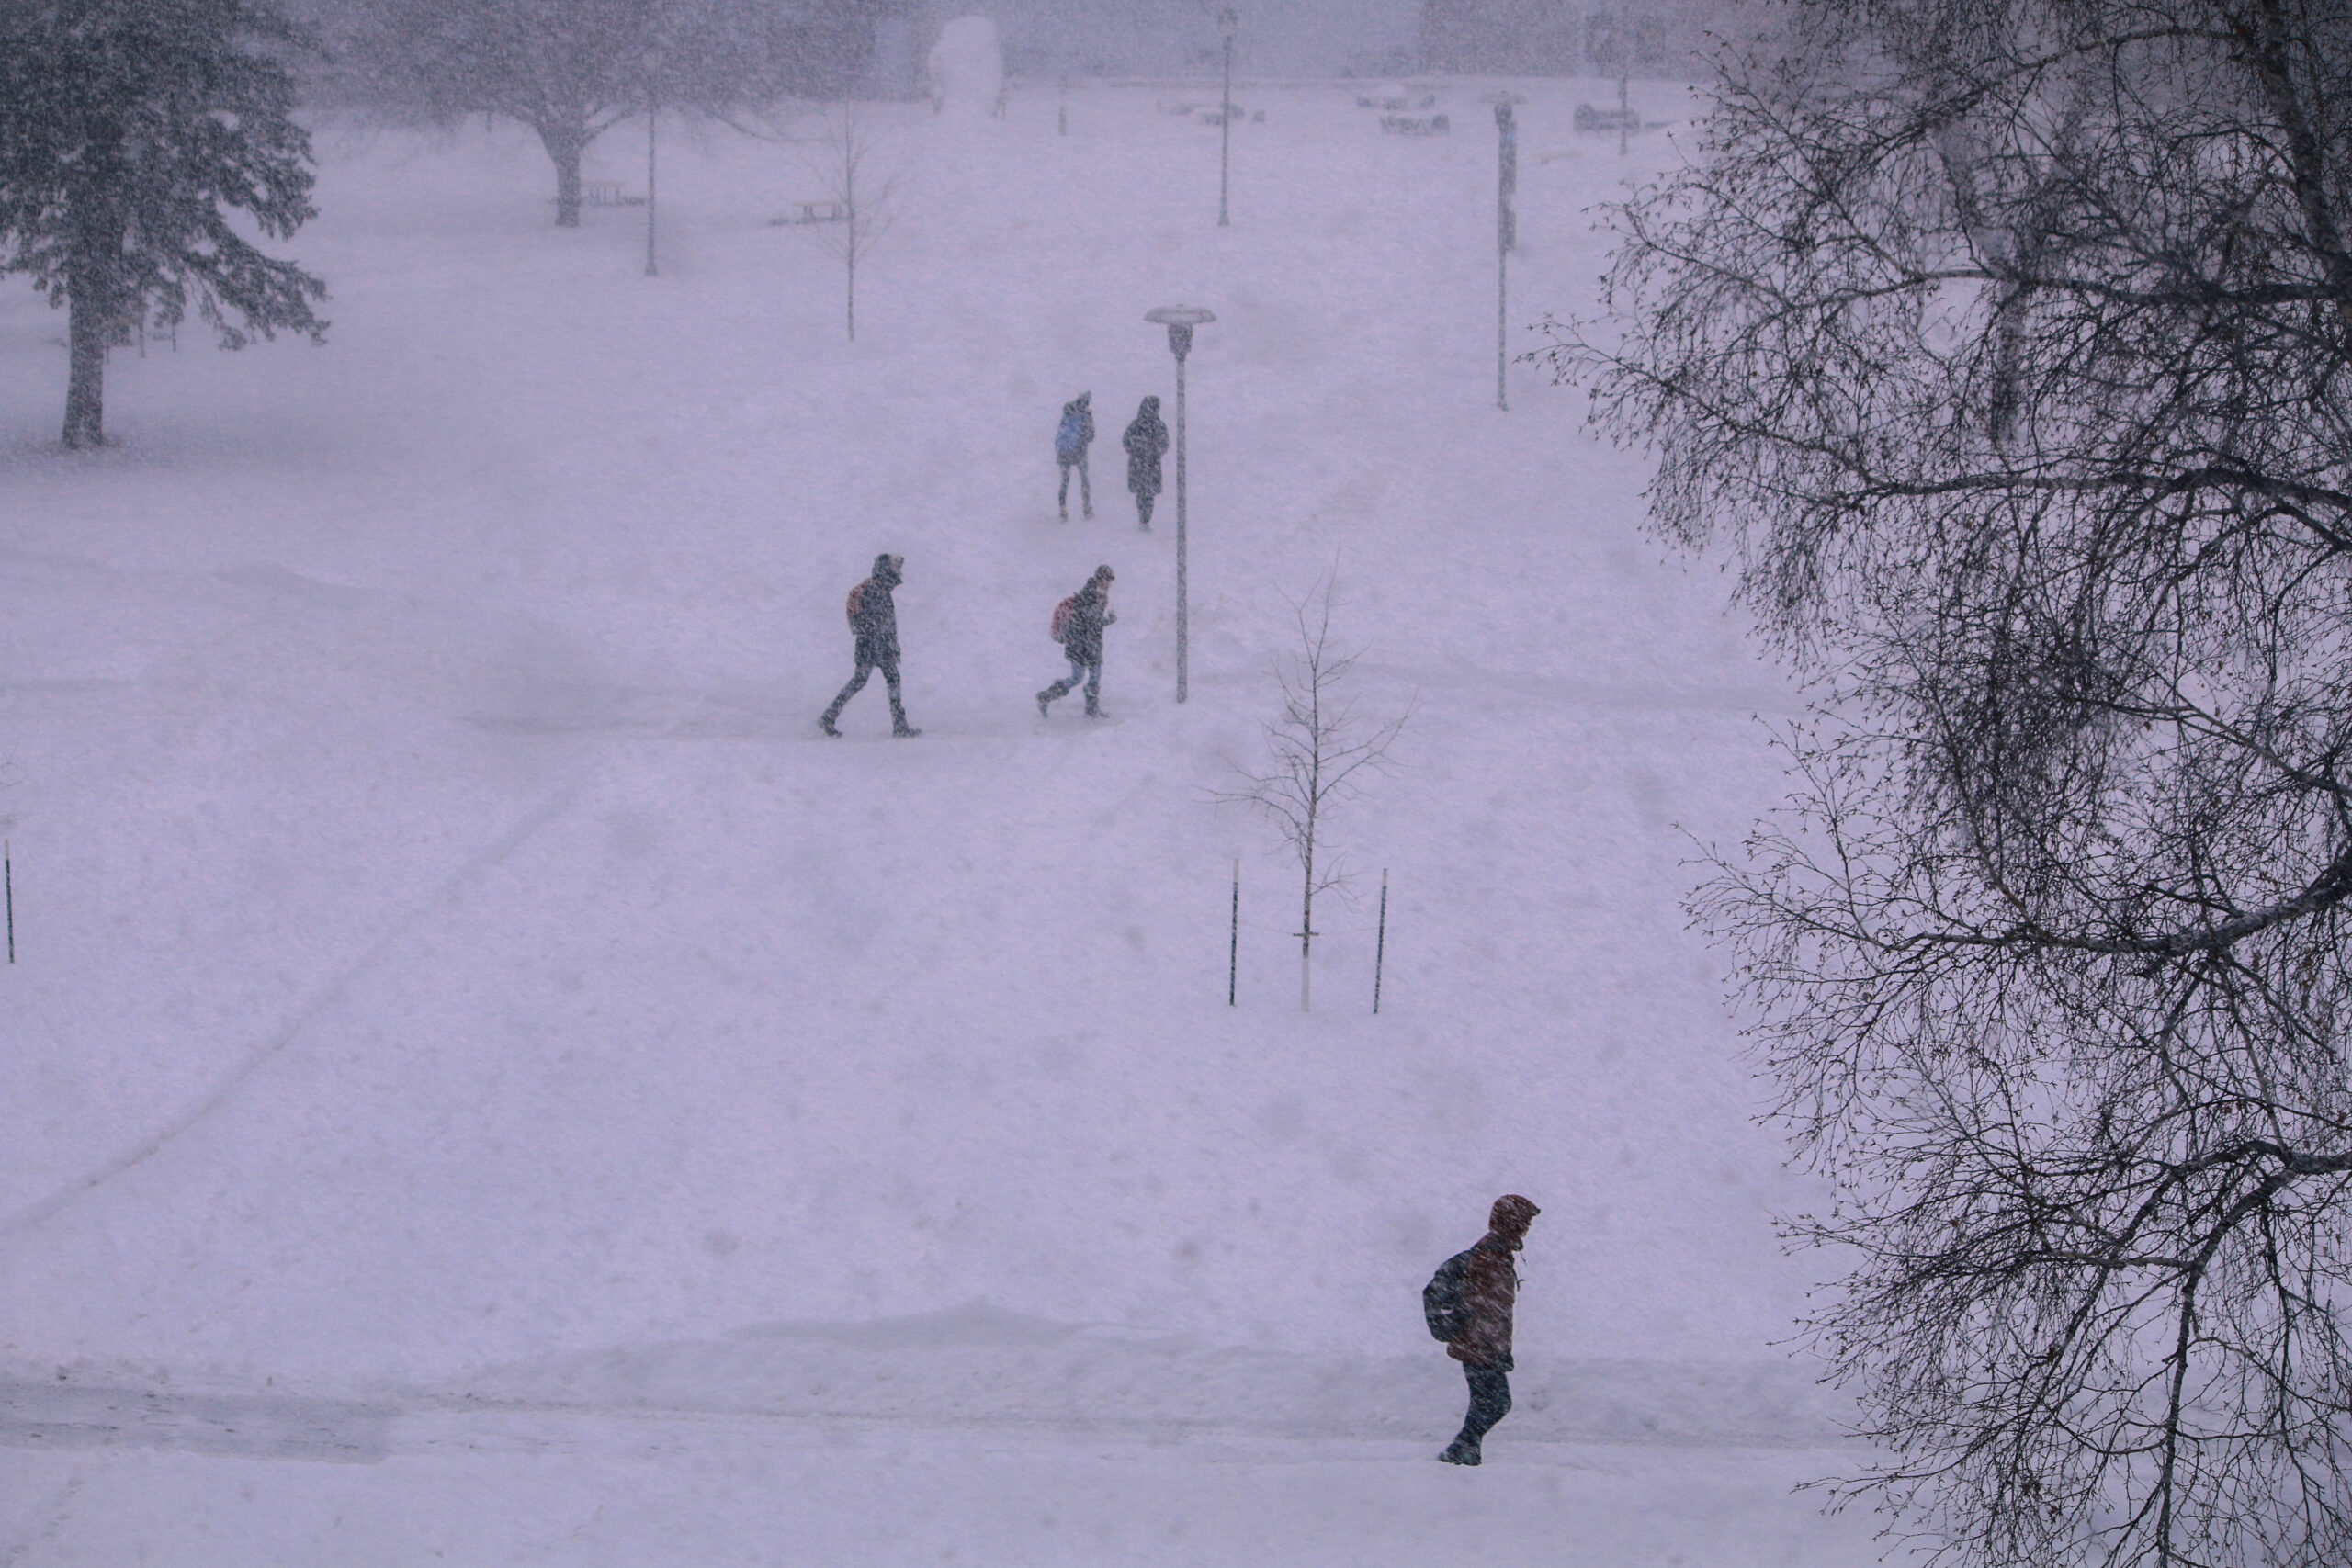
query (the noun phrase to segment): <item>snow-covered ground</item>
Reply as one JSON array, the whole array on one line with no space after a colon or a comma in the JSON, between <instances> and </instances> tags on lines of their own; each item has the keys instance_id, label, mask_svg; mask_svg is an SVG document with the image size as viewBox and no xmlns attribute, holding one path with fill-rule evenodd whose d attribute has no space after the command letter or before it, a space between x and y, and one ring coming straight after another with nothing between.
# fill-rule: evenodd
<instances>
[{"instance_id":1,"label":"snow-covered ground","mask_svg":"<svg viewBox=\"0 0 2352 1568\"><path fill-rule=\"evenodd\" d=\"M0 970L0 1562L1096 1563L1851 1563L1873 1556L1868 1520L1826 1518L1790 1482L1853 1467L1834 1402L1777 1348L1816 1264L1781 1257L1767 1215L1804 1196L1764 1130L1712 954L1679 912L1692 840L1735 835L1778 791L1759 723L1795 705L1723 609L1722 582L1639 535L1641 464L1583 435L1580 398L1514 367L1510 413L1494 409L1492 83L1449 84L1450 135L1385 136L1351 85L1250 87L1234 137L1233 228L1216 228L1216 134L1174 89L1099 87L1014 92L1006 119L970 126L892 111L893 224L860 279L858 341L842 341L839 264L779 213L825 191L804 146L664 130L659 277L644 277L641 208L550 229L546 158L512 126L424 137L321 127L321 216L292 249L331 284L332 343L215 355L193 327L111 365L107 453L60 455L63 321L21 287L0 295L0 752L18 962ZM1356 889L1317 909L1317 1011L1297 1010L1295 878L1264 825L1209 798L1257 753L1295 598L1329 571L1368 713L1411 711L1396 769L1330 825ZM1461 1380L1419 1324L1419 1286L1506 1190L1543 1205L1522 1272L1517 1409L1474 1472L1429 1461L1460 1416ZM1673 154L1667 137L1577 138L1573 84L1525 84L1513 347L1543 310L1588 307L1600 255L1583 209ZM1165 336L1142 312L1176 301L1215 309L1190 361L1192 695L1173 704L1173 504L1136 530L1116 437L1143 394L1174 401ZM849 670L841 600L880 549L908 557L899 604L915 741L891 741L878 681L827 741L812 721ZM1118 570L1102 726L1029 698L1060 670L1046 620L1099 561ZM1056 521L1050 439L1060 403L1090 389L1097 517ZM641 130L600 142L589 173L641 188ZM1243 863L1238 1008L1225 1005L1233 858ZM1392 879L1382 1013L1369 1012L1380 870Z\"/></svg>"}]
</instances>

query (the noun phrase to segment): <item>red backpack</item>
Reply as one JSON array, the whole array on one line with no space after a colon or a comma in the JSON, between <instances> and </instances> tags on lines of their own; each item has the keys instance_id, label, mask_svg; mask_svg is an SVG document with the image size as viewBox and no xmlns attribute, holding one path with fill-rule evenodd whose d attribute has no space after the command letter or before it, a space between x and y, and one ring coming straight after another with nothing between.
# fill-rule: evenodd
<instances>
[{"instance_id":1,"label":"red backpack","mask_svg":"<svg viewBox=\"0 0 2352 1568\"><path fill-rule=\"evenodd\" d=\"M853 630L856 629L862 607L863 592L867 583L862 581L849 591L846 603L846 614L849 624Z\"/></svg>"},{"instance_id":2,"label":"red backpack","mask_svg":"<svg viewBox=\"0 0 2352 1568\"><path fill-rule=\"evenodd\" d=\"M1075 595L1070 595L1059 602L1053 612L1049 630L1051 637L1057 642L1066 642L1070 622L1075 611Z\"/></svg>"}]
</instances>

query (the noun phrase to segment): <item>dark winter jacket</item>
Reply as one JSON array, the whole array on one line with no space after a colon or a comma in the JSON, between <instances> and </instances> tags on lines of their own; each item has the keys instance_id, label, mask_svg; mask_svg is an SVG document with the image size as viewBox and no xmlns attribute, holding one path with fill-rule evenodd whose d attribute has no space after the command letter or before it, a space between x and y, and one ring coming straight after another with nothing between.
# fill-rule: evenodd
<instances>
[{"instance_id":1,"label":"dark winter jacket","mask_svg":"<svg viewBox=\"0 0 2352 1568\"><path fill-rule=\"evenodd\" d=\"M1157 496L1162 489L1161 460L1170 445L1169 430L1159 415L1159 400L1156 396L1144 398L1136 419L1128 425L1123 437L1123 446L1128 456L1128 489L1136 495Z\"/></svg>"},{"instance_id":2,"label":"dark winter jacket","mask_svg":"<svg viewBox=\"0 0 2352 1568\"><path fill-rule=\"evenodd\" d=\"M1512 1321L1518 1279L1512 1258L1539 1209L1524 1196L1507 1194L1496 1200L1490 1211L1489 1231L1467 1254L1464 1279L1464 1327L1448 1345L1448 1354L1472 1367L1510 1371L1513 1366L1511 1351Z\"/></svg>"},{"instance_id":3,"label":"dark winter jacket","mask_svg":"<svg viewBox=\"0 0 2352 1568\"><path fill-rule=\"evenodd\" d=\"M1509 1371L1512 1369L1511 1348L1512 1320L1518 1280L1508 1243L1490 1233L1470 1250L1464 1270L1465 1323L1462 1332L1448 1346L1448 1355L1471 1366Z\"/></svg>"},{"instance_id":4,"label":"dark winter jacket","mask_svg":"<svg viewBox=\"0 0 2352 1568\"><path fill-rule=\"evenodd\" d=\"M1063 646L1072 661L1091 665L1103 660L1103 629L1117 619L1107 604L1108 584L1098 579L1091 579L1071 600L1070 614L1063 634Z\"/></svg>"},{"instance_id":5,"label":"dark winter jacket","mask_svg":"<svg viewBox=\"0 0 2352 1568\"><path fill-rule=\"evenodd\" d=\"M860 664L894 665L899 658L892 591L901 583L900 558L886 554L876 558L872 575L851 592L847 616L856 643L855 658Z\"/></svg>"},{"instance_id":6,"label":"dark winter jacket","mask_svg":"<svg viewBox=\"0 0 2352 1568\"><path fill-rule=\"evenodd\" d=\"M1067 465L1082 461L1096 434L1091 409L1091 394L1084 394L1064 406L1056 437L1057 460Z\"/></svg>"}]
</instances>

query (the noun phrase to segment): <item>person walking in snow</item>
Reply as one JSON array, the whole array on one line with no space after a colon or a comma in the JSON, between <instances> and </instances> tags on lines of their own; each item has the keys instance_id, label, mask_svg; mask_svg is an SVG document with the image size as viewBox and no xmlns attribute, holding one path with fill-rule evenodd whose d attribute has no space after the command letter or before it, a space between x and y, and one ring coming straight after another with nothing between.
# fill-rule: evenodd
<instances>
[{"instance_id":1,"label":"person walking in snow","mask_svg":"<svg viewBox=\"0 0 2352 1568\"><path fill-rule=\"evenodd\" d=\"M876 556L871 575L851 590L847 603L847 617L854 640L854 673L818 721L826 736L840 737L836 723L847 703L866 684L872 671L878 668L885 678L893 721L893 735L912 739L922 732L909 725L902 702L893 590L902 582L903 557L887 553Z\"/></svg>"},{"instance_id":2,"label":"person walking in snow","mask_svg":"<svg viewBox=\"0 0 2352 1568\"><path fill-rule=\"evenodd\" d=\"M1123 446L1128 457L1128 487L1136 499L1140 526L1148 529L1156 498L1162 489L1161 460L1170 445L1169 432L1159 414L1159 398L1152 396L1143 398L1136 415L1123 435Z\"/></svg>"},{"instance_id":3,"label":"person walking in snow","mask_svg":"<svg viewBox=\"0 0 2352 1568\"><path fill-rule=\"evenodd\" d=\"M1083 516L1091 518L1091 480L1088 468L1088 451L1096 434L1091 408L1091 392L1083 392L1064 406L1056 436L1056 455L1059 471L1057 503L1061 521L1068 522L1067 497L1071 470L1075 467L1080 479Z\"/></svg>"},{"instance_id":4,"label":"person walking in snow","mask_svg":"<svg viewBox=\"0 0 2352 1568\"><path fill-rule=\"evenodd\" d=\"M1107 604L1109 589L1115 577L1111 566L1100 565L1082 588L1057 605L1052 620L1052 635L1062 644L1071 672L1035 694L1041 717L1047 716L1050 703L1084 683L1086 692L1085 713L1089 717L1107 717L1099 705L1105 627L1117 619Z\"/></svg>"},{"instance_id":5,"label":"person walking in snow","mask_svg":"<svg viewBox=\"0 0 2352 1568\"><path fill-rule=\"evenodd\" d=\"M1460 1293L1459 1327L1448 1343L1447 1354L1463 1364L1469 1391L1468 1411L1460 1432L1438 1458L1444 1462L1474 1466L1481 1463L1481 1439L1512 1407L1507 1376L1514 1368L1510 1341L1518 1279L1511 1254L1522 1249L1527 1230L1540 1211L1529 1199L1509 1193L1493 1203L1487 1235L1440 1269L1441 1281L1459 1266Z\"/></svg>"}]
</instances>

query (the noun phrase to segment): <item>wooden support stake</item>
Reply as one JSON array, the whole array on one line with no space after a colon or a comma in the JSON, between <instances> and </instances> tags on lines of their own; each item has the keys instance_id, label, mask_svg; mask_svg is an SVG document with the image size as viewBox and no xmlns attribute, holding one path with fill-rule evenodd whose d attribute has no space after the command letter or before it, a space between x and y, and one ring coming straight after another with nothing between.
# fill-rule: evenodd
<instances>
[{"instance_id":1,"label":"wooden support stake","mask_svg":"<svg viewBox=\"0 0 2352 1568\"><path fill-rule=\"evenodd\" d=\"M1240 862L1238 856L1233 864L1231 933L1229 953L1228 1008L1235 1006L1238 988L1238 936L1239 876Z\"/></svg>"},{"instance_id":2,"label":"wooden support stake","mask_svg":"<svg viewBox=\"0 0 2352 1568\"><path fill-rule=\"evenodd\" d=\"M1378 922L1378 935L1376 941L1374 989L1373 995L1373 1012L1376 1015L1380 1010L1383 966L1385 960L1385 931L1388 887L1388 871L1384 867Z\"/></svg>"}]
</instances>

